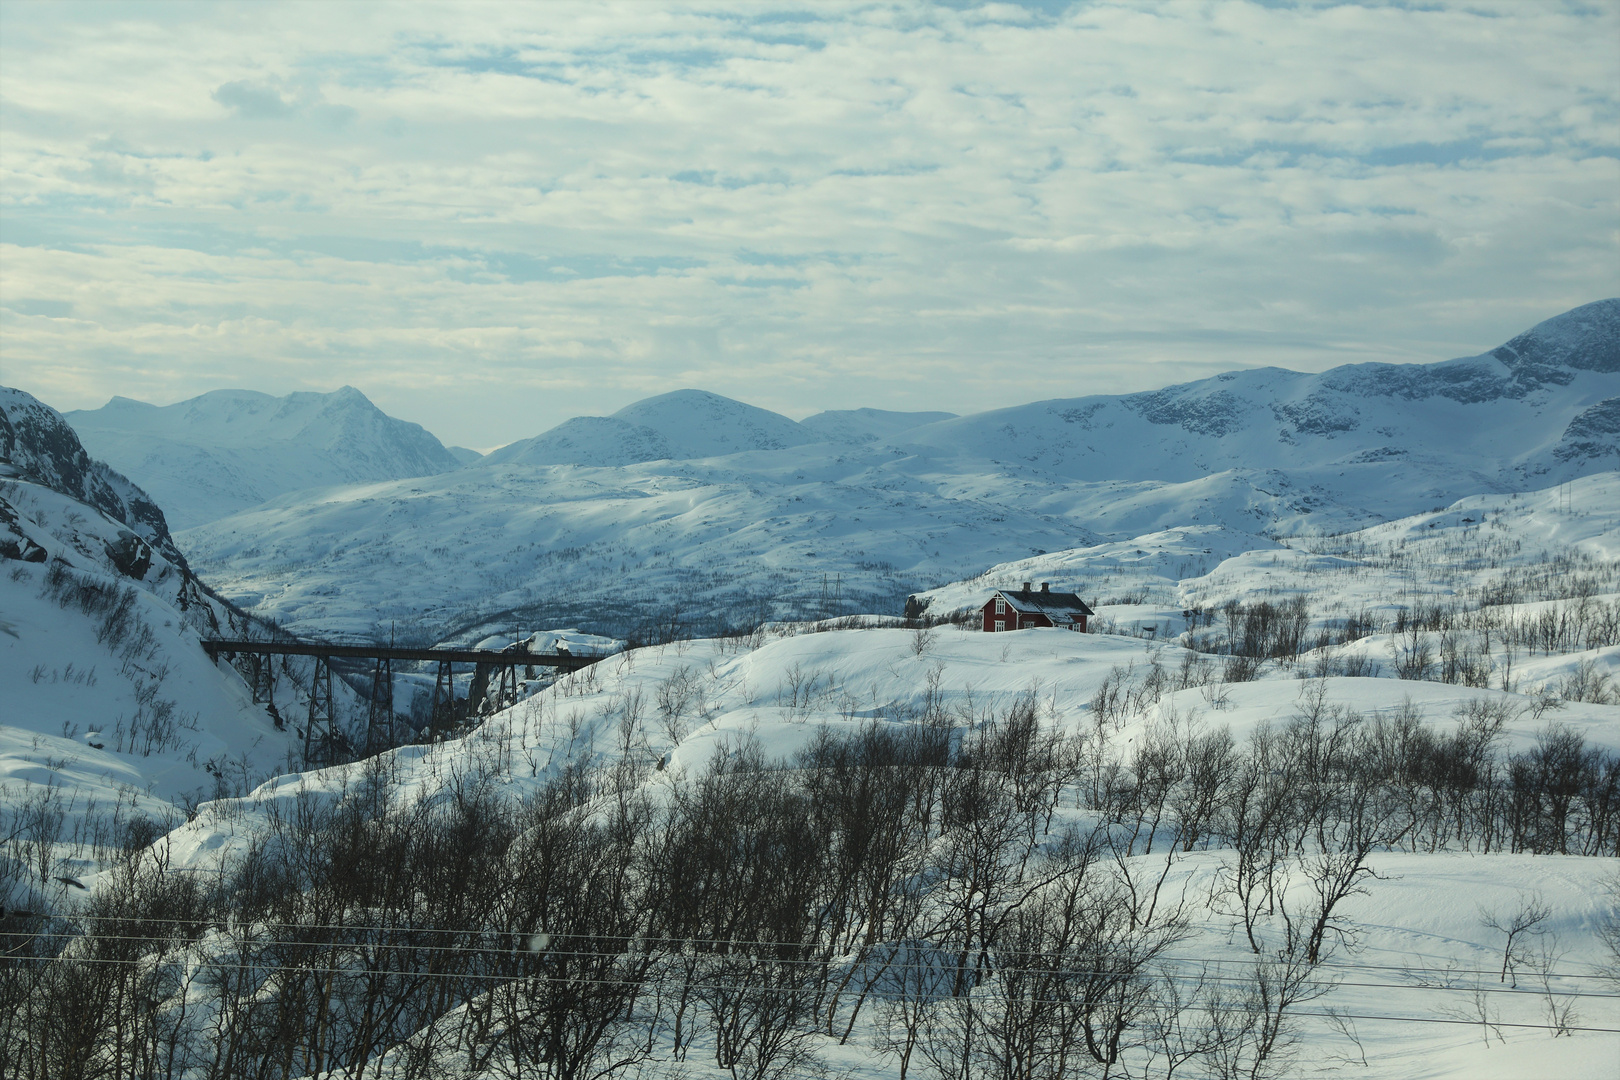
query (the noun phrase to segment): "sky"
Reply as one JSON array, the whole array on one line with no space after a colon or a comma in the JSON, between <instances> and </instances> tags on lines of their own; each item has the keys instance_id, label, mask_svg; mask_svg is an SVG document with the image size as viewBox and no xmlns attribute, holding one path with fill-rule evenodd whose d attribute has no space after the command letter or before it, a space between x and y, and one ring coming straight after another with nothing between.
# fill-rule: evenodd
<instances>
[{"instance_id":1,"label":"sky","mask_svg":"<svg viewBox=\"0 0 1620 1080\"><path fill-rule=\"evenodd\" d=\"M115 394L165 404L228 386L278 393L357 386L389 413L424 425L447 443L487 449L682 386L706 389L797 417L833 408L981 410L1048 398L1135 391L1263 364L1316 372L1342 363L1431 361L1483 352L1552 314L1620 292L1620 2L1338 5L1091 3L52 3L0 2L0 378L63 410L99 407Z\"/></svg>"}]
</instances>

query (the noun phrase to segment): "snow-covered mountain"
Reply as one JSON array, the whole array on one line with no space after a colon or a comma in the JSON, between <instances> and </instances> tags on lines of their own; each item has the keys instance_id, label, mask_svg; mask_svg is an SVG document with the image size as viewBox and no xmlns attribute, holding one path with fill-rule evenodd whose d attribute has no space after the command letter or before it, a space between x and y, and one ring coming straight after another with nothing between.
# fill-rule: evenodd
<instances>
[{"instance_id":1,"label":"snow-covered mountain","mask_svg":"<svg viewBox=\"0 0 1620 1080\"><path fill-rule=\"evenodd\" d=\"M192 575L169 537L163 514L137 486L86 454L72 430L56 412L19 390L0 388L0 756L0 815L43 814L82 824L100 813L121 827L131 817L175 818L176 803L246 790L281 768L299 746L293 726L278 727L233 671L216 666L200 648L199 636L217 634L233 616ZM282 704L290 705L294 695L284 686Z\"/></svg>"},{"instance_id":2,"label":"snow-covered mountain","mask_svg":"<svg viewBox=\"0 0 1620 1080\"><path fill-rule=\"evenodd\" d=\"M486 464L621 466L662 459L701 459L754 450L778 450L817 441L817 435L779 414L705 391L686 389L641 400L607 417L575 417L540 435L493 451L482 460Z\"/></svg>"},{"instance_id":3,"label":"snow-covered mountain","mask_svg":"<svg viewBox=\"0 0 1620 1080\"><path fill-rule=\"evenodd\" d=\"M896 442L907 452L944 462L990 458L1054 480L1182 483L1233 470L1261 490L1272 488L1263 471L1287 486L1292 501L1307 513L1323 502L1345 503L1371 515L1388 518L1474 492L1520 489L1587 472L1620 467L1620 298L1582 306L1541 324L1482 356L1424 365L1359 364L1310 375L1271 367L1240 371L1147 393L1045 401L948 420L908 432Z\"/></svg>"},{"instance_id":4,"label":"snow-covered mountain","mask_svg":"<svg viewBox=\"0 0 1620 1080\"><path fill-rule=\"evenodd\" d=\"M175 567L183 568L186 562L174 546L165 516L144 490L102 462L92 459L59 413L21 390L0 386L0 479L14 478L54 490L123 525Z\"/></svg>"},{"instance_id":5,"label":"snow-covered mountain","mask_svg":"<svg viewBox=\"0 0 1620 1080\"><path fill-rule=\"evenodd\" d=\"M182 542L215 584L255 610L313 632L373 633L394 620L430 638L478 631L492 620L538 625L592 625L624 633L627 620L656 611L707 625L853 609L899 611L906 594L972 576L992 564L1170 529L1216 526L1243 535L1347 530L1441 506L1474 494L1535 488L1620 466L1616 422L1620 407L1620 300L1606 300L1559 315L1484 356L1427 365L1356 365L1314 375L1272 369L1238 372L1146 394L1068 399L913 425L909 415L857 411L793 420L711 394L685 390L644 401L605 418L581 418L490 455L481 466L425 478L295 494L186 532Z\"/></svg>"},{"instance_id":6,"label":"snow-covered mountain","mask_svg":"<svg viewBox=\"0 0 1620 1080\"><path fill-rule=\"evenodd\" d=\"M236 601L299 632L362 635L396 632L428 640L530 626L593 626L622 635L636 632L640 622L677 619L688 629L749 625L764 618L894 609L924 581L959 578L991 561L1096 541L1096 535L1056 515L1020 505L997 485L952 476L912 477L823 445L800 447L791 461L767 452L689 462L655 461L613 468L497 465L405 481L294 493L183 534L182 541L208 579Z\"/></svg>"},{"instance_id":7,"label":"snow-covered mountain","mask_svg":"<svg viewBox=\"0 0 1620 1080\"><path fill-rule=\"evenodd\" d=\"M328 394L301 392L278 398L246 390L219 390L162 408L119 396L100 409L74 411L64 414L90 454L136 479L164 508L177 529L208 522L294 489L430 475L458 468L467 463L418 425L387 416L359 391L347 386Z\"/></svg>"}]
</instances>

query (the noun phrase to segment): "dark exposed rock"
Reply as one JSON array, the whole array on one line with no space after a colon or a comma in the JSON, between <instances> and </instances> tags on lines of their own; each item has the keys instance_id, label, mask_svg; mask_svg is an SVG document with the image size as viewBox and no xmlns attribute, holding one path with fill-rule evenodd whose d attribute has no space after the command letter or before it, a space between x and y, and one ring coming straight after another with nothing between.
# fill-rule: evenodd
<instances>
[{"instance_id":1,"label":"dark exposed rock","mask_svg":"<svg viewBox=\"0 0 1620 1080\"><path fill-rule=\"evenodd\" d=\"M1612 373L1620 372L1620 300L1610 299L1581 306L1530 329L1494 351L1491 355L1513 370L1562 368Z\"/></svg>"},{"instance_id":2,"label":"dark exposed rock","mask_svg":"<svg viewBox=\"0 0 1620 1080\"><path fill-rule=\"evenodd\" d=\"M122 530L117 541L106 545L106 552L109 559L123 574L138 580L143 579L151 566L152 558L152 551L149 545L133 533Z\"/></svg>"},{"instance_id":3,"label":"dark exposed rock","mask_svg":"<svg viewBox=\"0 0 1620 1080\"><path fill-rule=\"evenodd\" d=\"M0 558L36 563L46 562L47 551L28 538L8 538L0 540Z\"/></svg>"},{"instance_id":4,"label":"dark exposed rock","mask_svg":"<svg viewBox=\"0 0 1620 1080\"><path fill-rule=\"evenodd\" d=\"M1359 417L1355 408L1342 404L1338 404L1323 395L1313 394L1302 401L1273 404L1272 412L1279 421L1291 424L1296 433L1326 435L1338 432L1354 430L1359 424Z\"/></svg>"},{"instance_id":5,"label":"dark exposed rock","mask_svg":"<svg viewBox=\"0 0 1620 1080\"><path fill-rule=\"evenodd\" d=\"M1620 457L1620 396L1604 400L1575 416L1568 425L1561 441L1554 453L1559 460L1566 461L1578 458Z\"/></svg>"},{"instance_id":6,"label":"dark exposed rock","mask_svg":"<svg viewBox=\"0 0 1620 1080\"><path fill-rule=\"evenodd\" d=\"M1153 424L1177 425L1193 433L1216 436L1223 436L1242 429L1252 408L1249 403L1224 390L1194 397L1186 396L1186 387L1171 387L1164 390L1130 395L1122 399L1122 404Z\"/></svg>"}]
</instances>

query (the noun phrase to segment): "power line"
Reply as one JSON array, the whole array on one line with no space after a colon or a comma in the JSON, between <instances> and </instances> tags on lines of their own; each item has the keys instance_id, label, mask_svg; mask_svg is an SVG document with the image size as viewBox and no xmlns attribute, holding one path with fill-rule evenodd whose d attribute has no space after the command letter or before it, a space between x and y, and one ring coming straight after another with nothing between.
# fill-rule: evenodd
<instances>
[{"instance_id":1,"label":"power line","mask_svg":"<svg viewBox=\"0 0 1620 1080\"><path fill-rule=\"evenodd\" d=\"M252 948L284 948L363 953L381 950L463 956L532 957L537 960L554 957L585 958L609 961L640 956L665 962L704 961L723 964L728 961L799 967L838 968L851 961L841 958L793 958L717 952L691 953L643 951L566 950L515 943L508 946L448 945L328 940L250 939L243 944ZM875 962L880 974L920 971L947 973L968 969L977 976L1054 976L1066 978L1123 978L1141 975L1171 978L1181 982L1220 982L1246 984L1246 977L1224 975L1219 969L1226 963L1248 966L1247 960L1155 958L1155 962L1178 962L1202 964L1202 970L1184 975L1149 971L1146 964L1131 968L1091 969L1076 967L1032 967L994 964L970 969L918 962ZM1320 983L1326 990L1341 987L1392 989L1421 992L1463 992L1525 996L1617 1000L1620 994L1591 993L1586 991L1480 986L1437 986L1418 983L1337 981ZM341 968L327 969L295 964L263 964L245 961L240 966L269 970L351 971L368 969ZM44 962L142 962L136 958L96 958L61 956L34 958ZM155 939L125 935L98 935L92 940L150 942ZM501 978L541 977L543 973L512 973ZM404 969L388 969L387 974L401 975L414 974ZM1561 978L1558 974L1533 972L1534 977ZM469 972L468 977L490 977Z\"/></svg>"},{"instance_id":2,"label":"power line","mask_svg":"<svg viewBox=\"0 0 1620 1080\"><path fill-rule=\"evenodd\" d=\"M825 942L721 938L533 930L509 930L339 923L311 923L255 920L242 927L274 927L309 930L368 931L393 934L412 933L519 937L524 939L543 932L553 940L613 941L683 947L711 946L777 948L827 947ZM232 929L215 920L150 917L75 915L71 916L39 915L34 917L86 922L148 923L204 927L232 933ZM1217 957L1159 956L1158 961L1197 964L1262 965L1276 962L1264 957ZM1392 971L1423 976L1427 973L1410 965L1376 965L1324 960L1313 967L1349 971ZM1614 976L1593 972L1536 972L1532 974L1554 978L1588 980L1610 980ZM1050 957L1050 951L1004 949L991 946L987 951L1000 956ZM1481 969L1453 967L1436 974L1500 976L1500 968ZM106 940L163 940L142 935L112 936L89 931L94 937ZM424 949L464 947L420 945L411 947ZM961 948L959 944L935 947L946 949ZM975 944L969 947L976 951L981 947ZM883 946L860 946L869 949ZM287 942L301 945L309 942Z\"/></svg>"},{"instance_id":3,"label":"power line","mask_svg":"<svg viewBox=\"0 0 1620 1080\"><path fill-rule=\"evenodd\" d=\"M289 971L311 975L398 976L408 974L411 978L512 983L527 981L562 984L569 987L586 986L641 988L656 980L549 978L542 974L519 976L472 973L433 972L402 972L374 969L302 967L277 965L231 964L215 961L202 961L201 965L218 969L261 972ZM1341 1011L1287 1010L1287 1015L1419 1023L1516 1028L1569 1032L1620 1033L1620 1028L1538 1024L1481 1020L1346 1013ZM968 996L957 998L950 995L929 995L926 1004L955 1000L1016 1001L1020 1003L1082 1006L1088 1003L1076 998L1041 998L1011 994L981 985ZM686 989L699 992L737 992L814 995L814 989L802 986L768 986L741 984L687 984ZM70 963L146 966L146 960L133 958L75 958ZM1243 1014L1253 1011L1242 1007L1205 1003L1200 1010Z\"/></svg>"}]
</instances>

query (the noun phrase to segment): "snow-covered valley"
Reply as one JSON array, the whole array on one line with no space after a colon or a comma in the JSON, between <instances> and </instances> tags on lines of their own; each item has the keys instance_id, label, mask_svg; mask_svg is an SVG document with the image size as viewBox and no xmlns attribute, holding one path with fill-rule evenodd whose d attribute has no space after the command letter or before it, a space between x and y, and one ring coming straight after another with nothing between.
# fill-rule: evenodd
<instances>
[{"instance_id":1,"label":"snow-covered valley","mask_svg":"<svg viewBox=\"0 0 1620 1080\"><path fill-rule=\"evenodd\" d=\"M718 396L683 391L566 425L462 467L282 493L170 536L160 500L87 454L54 411L15 390L0 399L0 689L0 1072L8 1076L329 1077L851 1077L1610 1077L1620 1056L1620 372L1620 301L1562 315L1478 359L1302 375L1268 369L1128 398L1074 399L961 418L851 410L795 422ZM520 631L542 652L562 641L611 654L451 733L325 769L302 766L308 668L282 666L279 713L257 703L237 669L208 661L200 637L270 631L262 617L306 635L500 646ZM979 607L1027 581L1081 594L1096 608L1090 631L981 632ZM337 713L357 733L367 718L364 680L340 681ZM433 677L397 671L397 704Z\"/></svg>"}]
</instances>

